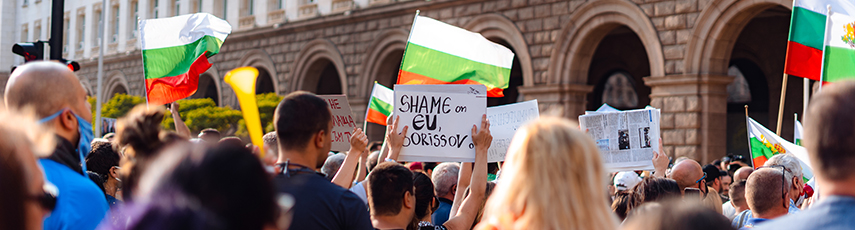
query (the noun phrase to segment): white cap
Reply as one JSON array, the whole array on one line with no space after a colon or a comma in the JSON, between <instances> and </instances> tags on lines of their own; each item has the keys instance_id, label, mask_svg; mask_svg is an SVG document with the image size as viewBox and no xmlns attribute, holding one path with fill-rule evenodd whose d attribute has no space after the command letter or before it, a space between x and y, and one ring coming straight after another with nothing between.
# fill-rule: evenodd
<instances>
[{"instance_id":1,"label":"white cap","mask_svg":"<svg viewBox=\"0 0 855 230\"><path fill-rule=\"evenodd\" d=\"M615 177L613 182L615 187L618 191L622 191L626 190L631 189L636 185L641 182L642 179L633 171L624 171L618 173Z\"/></svg>"}]
</instances>

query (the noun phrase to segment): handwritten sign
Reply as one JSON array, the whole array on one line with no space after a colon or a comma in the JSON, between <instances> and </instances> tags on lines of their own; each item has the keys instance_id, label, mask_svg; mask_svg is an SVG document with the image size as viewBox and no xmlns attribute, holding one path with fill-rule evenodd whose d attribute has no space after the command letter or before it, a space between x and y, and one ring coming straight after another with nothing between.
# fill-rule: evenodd
<instances>
[{"instance_id":1,"label":"handwritten sign","mask_svg":"<svg viewBox=\"0 0 855 230\"><path fill-rule=\"evenodd\" d=\"M332 114L333 127L331 131L332 139L332 144L331 151L347 151L350 147L350 139L354 127L357 127L354 121L351 108L345 95L318 95L327 102Z\"/></svg>"},{"instance_id":2,"label":"handwritten sign","mask_svg":"<svg viewBox=\"0 0 855 230\"><path fill-rule=\"evenodd\" d=\"M509 145L517 129L528 122L539 117L539 113L537 100L531 100L507 105L490 107L486 109L488 119L491 124L490 129L493 139L490 147L488 151L488 162L495 162L504 161Z\"/></svg>"},{"instance_id":3,"label":"handwritten sign","mask_svg":"<svg viewBox=\"0 0 855 230\"><path fill-rule=\"evenodd\" d=\"M399 160L404 161L425 161L434 162L455 161L474 162L475 147L472 141L471 130L473 125L480 125L482 115L486 113L486 87L482 85L444 85L432 85L428 87L424 85L395 85L394 116L400 116L401 120L397 131L400 132L404 126L410 126L405 138ZM462 90L453 90L449 92L449 88L444 86L452 86Z\"/></svg>"}]
</instances>

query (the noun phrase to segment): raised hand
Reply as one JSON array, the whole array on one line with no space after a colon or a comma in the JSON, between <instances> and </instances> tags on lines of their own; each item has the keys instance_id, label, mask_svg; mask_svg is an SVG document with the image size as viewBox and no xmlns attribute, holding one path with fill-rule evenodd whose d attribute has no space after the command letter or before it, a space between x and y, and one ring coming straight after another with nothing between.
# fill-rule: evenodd
<instances>
[{"instance_id":1,"label":"raised hand","mask_svg":"<svg viewBox=\"0 0 855 230\"><path fill-rule=\"evenodd\" d=\"M492 136L490 130L490 123L485 114L482 117L481 124L481 128L479 131L477 126L473 125L472 130L473 143L476 149L476 153L482 152L486 153L491 144L492 140Z\"/></svg>"},{"instance_id":2,"label":"raised hand","mask_svg":"<svg viewBox=\"0 0 855 230\"><path fill-rule=\"evenodd\" d=\"M368 139L364 132L359 128L354 128L350 139L350 149L348 153L349 154L354 153L361 154L366 151L366 148L368 143Z\"/></svg>"},{"instance_id":3,"label":"raised hand","mask_svg":"<svg viewBox=\"0 0 855 230\"><path fill-rule=\"evenodd\" d=\"M665 176L665 172L667 169L668 164L670 160L668 156L664 153L664 148L661 138L659 141L659 151L653 151L653 154L652 163L654 167L655 173L654 171L654 176L664 178Z\"/></svg>"},{"instance_id":4,"label":"raised hand","mask_svg":"<svg viewBox=\"0 0 855 230\"><path fill-rule=\"evenodd\" d=\"M390 115L389 121L388 119L387 122L386 139L388 143L390 151L389 156L390 159L397 160L398 155L402 149L404 140L408 130L408 126L404 126L401 132L397 132L398 127L400 119L400 116L396 116L393 120Z\"/></svg>"}]
</instances>

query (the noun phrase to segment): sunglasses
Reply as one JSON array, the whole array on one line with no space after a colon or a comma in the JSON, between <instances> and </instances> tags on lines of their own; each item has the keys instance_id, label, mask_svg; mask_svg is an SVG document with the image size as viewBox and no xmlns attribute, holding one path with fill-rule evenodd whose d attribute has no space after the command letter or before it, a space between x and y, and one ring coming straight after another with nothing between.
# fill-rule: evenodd
<instances>
[{"instance_id":1,"label":"sunglasses","mask_svg":"<svg viewBox=\"0 0 855 230\"><path fill-rule=\"evenodd\" d=\"M696 181L695 183L698 184L698 190L701 191L701 195L702 195L701 199L705 199L708 193L707 189L706 188L705 178L707 177L707 173L705 172L704 171L703 177ZM702 183L703 181L703 185Z\"/></svg>"},{"instance_id":2,"label":"sunglasses","mask_svg":"<svg viewBox=\"0 0 855 230\"><path fill-rule=\"evenodd\" d=\"M55 209L57 202L58 188L54 185L50 183L45 182L41 193L31 196L30 198L36 201L44 210L48 211L52 211Z\"/></svg>"}]
</instances>

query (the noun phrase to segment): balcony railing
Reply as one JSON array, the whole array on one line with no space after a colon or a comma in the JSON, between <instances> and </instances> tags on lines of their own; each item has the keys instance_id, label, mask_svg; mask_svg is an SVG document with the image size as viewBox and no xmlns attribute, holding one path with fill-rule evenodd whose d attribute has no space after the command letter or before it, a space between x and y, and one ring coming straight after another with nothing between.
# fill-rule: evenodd
<instances>
[{"instance_id":1,"label":"balcony railing","mask_svg":"<svg viewBox=\"0 0 855 230\"><path fill-rule=\"evenodd\" d=\"M280 10L276 10L268 12L268 22L269 24L276 23L284 22L285 20L285 10L283 9L278 9Z\"/></svg>"},{"instance_id":2,"label":"balcony railing","mask_svg":"<svg viewBox=\"0 0 855 230\"><path fill-rule=\"evenodd\" d=\"M299 19L303 19L315 17L319 15L317 3L306 3L308 4L304 4L299 7L299 12L298 17Z\"/></svg>"},{"instance_id":3,"label":"balcony railing","mask_svg":"<svg viewBox=\"0 0 855 230\"><path fill-rule=\"evenodd\" d=\"M242 16L241 18L240 16L238 29L249 29L254 27L256 23L255 16L253 15L249 15L247 16Z\"/></svg>"},{"instance_id":4,"label":"balcony railing","mask_svg":"<svg viewBox=\"0 0 855 230\"><path fill-rule=\"evenodd\" d=\"M333 0L332 3L332 8L331 13L338 13L345 12L352 9L355 3L351 0Z\"/></svg>"},{"instance_id":5,"label":"balcony railing","mask_svg":"<svg viewBox=\"0 0 855 230\"><path fill-rule=\"evenodd\" d=\"M391 3L395 1L391 0L369 0L369 5L381 5Z\"/></svg>"}]
</instances>

